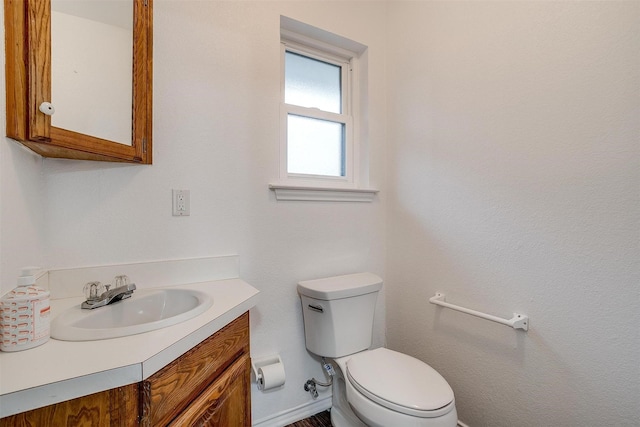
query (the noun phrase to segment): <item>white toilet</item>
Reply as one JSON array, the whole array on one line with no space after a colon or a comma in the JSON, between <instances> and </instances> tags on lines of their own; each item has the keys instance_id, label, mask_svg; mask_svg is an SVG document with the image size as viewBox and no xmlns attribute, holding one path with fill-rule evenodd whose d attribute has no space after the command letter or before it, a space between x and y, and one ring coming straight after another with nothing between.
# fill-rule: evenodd
<instances>
[{"instance_id":1,"label":"white toilet","mask_svg":"<svg viewBox=\"0 0 640 427\"><path fill-rule=\"evenodd\" d=\"M331 419L334 427L454 427L458 424L453 391L444 378L430 366L410 356L384 348L370 349L375 308L378 291L382 288L382 279L371 273L353 274L300 282L297 289L302 299L306 346L309 351L319 356L334 359L336 374L333 378Z\"/></svg>"}]
</instances>

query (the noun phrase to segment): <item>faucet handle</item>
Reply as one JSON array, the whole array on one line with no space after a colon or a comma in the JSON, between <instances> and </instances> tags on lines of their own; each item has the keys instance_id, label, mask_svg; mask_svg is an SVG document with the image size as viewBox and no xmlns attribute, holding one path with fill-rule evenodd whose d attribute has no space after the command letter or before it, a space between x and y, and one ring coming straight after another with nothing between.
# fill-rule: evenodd
<instances>
[{"instance_id":1,"label":"faucet handle","mask_svg":"<svg viewBox=\"0 0 640 427\"><path fill-rule=\"evenodd\" d=\"M89 282L83 287L83 291L85 295L87 301L93 301L98 300L100 296L104 291L104 286L98 281L93 282Z\"/></svg>"},{"instance_id":2,"label":"faucet handle","mask_svg":"<svg viewBox=\"0 0 640 427\"><path fill-rule=\"evenodd\" d=\"M124 286L126 286L129 284L129 280L128 276L124 275L119 275L114 278L114 287L117 288Z\"/></svg>"}]
</instances>

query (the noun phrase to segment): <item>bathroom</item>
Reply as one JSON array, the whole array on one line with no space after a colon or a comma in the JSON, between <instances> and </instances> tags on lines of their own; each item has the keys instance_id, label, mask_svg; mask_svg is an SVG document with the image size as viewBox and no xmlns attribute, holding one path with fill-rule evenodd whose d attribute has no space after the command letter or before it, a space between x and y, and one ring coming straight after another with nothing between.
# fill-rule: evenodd
<instances>
[{"instance_id":1,"label":"bathroom","mask_svg":"<svg viewBox=\"0 0 640 427\"><path fill-rule=\"evenodd\" d=\"M261 291L259 303L251 310L251 353L256 356L279 353L288 375L284 387L264 393L252 387L252 418L256 426L303 411L315 402L302 386L309 377L323 375L320 363L305 350L302 313L296 287L298 281L369 270L385 279L377 305L373 341L424 360L440 372L454 390L459 419L470 426L633 426L640 420L640 338L639 249L640 185L640 2L434 1L215 1L155 0L153 62L153 166L44 159L6 137L0 146L0 273L2 294L12 288L22 265L62 268L238 254L240 277ZM278 201L269 186L279 177L280 20L282 15L367 45L367 125L361 148L363 185L380 190L370 202ZM505 316L520 310L532 319L527 333L438 308L427 302L437 292L444 292L453 302ZM171 216L171 189L190 189L191 216ZM318 400L326 402L328 393L321 390Z\"/></svg>"}]
</instances>

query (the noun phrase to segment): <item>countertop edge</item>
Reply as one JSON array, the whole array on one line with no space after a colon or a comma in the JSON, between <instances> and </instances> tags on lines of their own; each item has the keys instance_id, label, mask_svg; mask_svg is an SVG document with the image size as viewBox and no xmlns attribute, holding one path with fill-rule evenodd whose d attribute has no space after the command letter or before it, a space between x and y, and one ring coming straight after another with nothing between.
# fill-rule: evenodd
<instances>
[{"instance_id":1,"label":"countertop edge","mask_svg":"<svg viewBox=\"0 0 640 427\"><path fill-rule=\"evenodd\" d=\"M0 419L27 411L107 390L132 384L140 381L142 368L140 363L82 376L10 393L0 396Z\"/></svg>"}]
</instances>

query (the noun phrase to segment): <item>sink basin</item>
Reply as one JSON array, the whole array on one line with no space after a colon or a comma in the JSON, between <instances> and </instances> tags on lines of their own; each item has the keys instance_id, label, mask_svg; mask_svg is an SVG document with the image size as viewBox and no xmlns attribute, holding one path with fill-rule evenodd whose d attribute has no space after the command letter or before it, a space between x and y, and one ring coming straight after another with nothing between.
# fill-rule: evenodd
<instances>
[{"instance_id":1,"label":"sink basin","mask_svg":"<svg viewBox=\"0 0 640 427\"><path fill-rule=\"evenodd\" d=\"M127 336L146 332L174 325L192 318L208 310L213 305L213 299L204 293L194 289L169 289L137 290L132 297L109 305L91 310L81 309L79 304L66 310L53 319L51 326L51 337L59 340L72 341L90 341Z\"/></svg>"}]
</instances>

